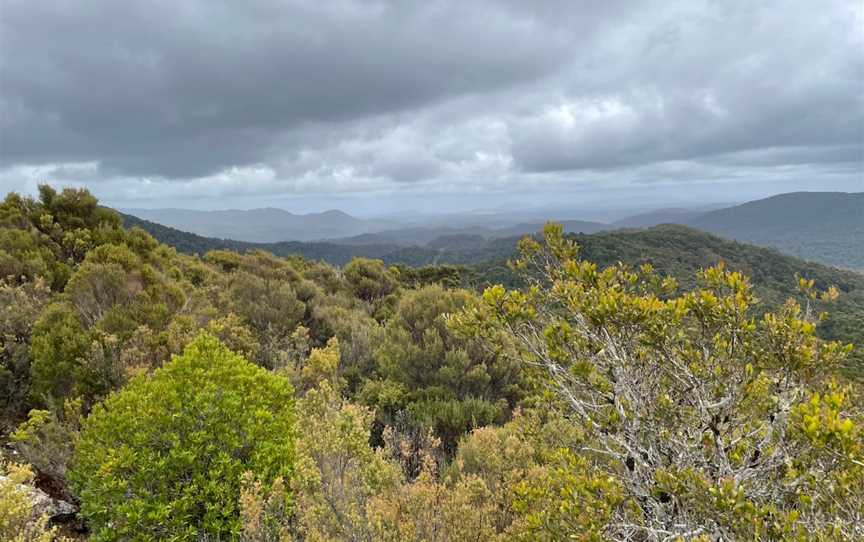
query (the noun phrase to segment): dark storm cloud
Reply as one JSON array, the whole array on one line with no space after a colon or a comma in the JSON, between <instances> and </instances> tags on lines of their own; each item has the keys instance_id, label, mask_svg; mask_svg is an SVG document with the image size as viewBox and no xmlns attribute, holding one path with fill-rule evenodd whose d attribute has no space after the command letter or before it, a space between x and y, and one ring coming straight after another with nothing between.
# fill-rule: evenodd
<instances>
[{"instance_id":1,"label":"dark storm cloud","mask_svg":"<svg viewBox=\"0 0 864 542\"><path fill-rule=\"evenodd\" d=\"M256 0L250 2L98 0L88 2L0 0L0 169L0 183L22 186L36 175L103 185L111 196L133 198L144 192L169 197L202 191L216 198L257 190L265 194L299 191L362 191L400 185L424 190L518 186L555 182L620 172L619 178L650 183L645 171L669 172L684 183L689 175L736 177L743 170L758 181L760 169L788 165L807 166L806 172L861 172L864 132L864 65L861 6L853 1L739 1L594 2L590 1L435 1L431 2Z\"/></svg>"},{"instance_id":2,"label":"dark storm cloud","mask_svg":"<svg viewBox=\"0 0 864 542\"><path fill-rule=\"evenodd\" d=\"M480 93L543 77L569 55L567 34L524 12L480 3L407 3L258 1L254 2L106 2L3 2L3 161L98 160L127 173L187 176L208 174L222 167L261 161L280 132L301 129L305 123L342 121L418 107L464 93Z\"/></svg>"}]
</instances>

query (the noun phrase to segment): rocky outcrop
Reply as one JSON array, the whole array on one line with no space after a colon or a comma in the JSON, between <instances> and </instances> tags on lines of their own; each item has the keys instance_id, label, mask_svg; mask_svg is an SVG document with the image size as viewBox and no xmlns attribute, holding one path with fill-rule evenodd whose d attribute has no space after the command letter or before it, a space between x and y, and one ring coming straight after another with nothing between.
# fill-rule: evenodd
<instances>
[{"instance_id":1,"label":"rocky outcrop","mask_svg":"<svg viewBox=\"0 0 864 542\"><path fill-rule=\"evenodd\" d=\"M34 519L47 515L49 519L54 520L73 515L78 511L77 507L73 504L67 501L53 498L43 491L37 488L24 484L20 484L16 487L23 493L27 495L32 505L32 515ZM0 482L5 482L9 478L0 474Z\"/></svg>"}]
</instances>

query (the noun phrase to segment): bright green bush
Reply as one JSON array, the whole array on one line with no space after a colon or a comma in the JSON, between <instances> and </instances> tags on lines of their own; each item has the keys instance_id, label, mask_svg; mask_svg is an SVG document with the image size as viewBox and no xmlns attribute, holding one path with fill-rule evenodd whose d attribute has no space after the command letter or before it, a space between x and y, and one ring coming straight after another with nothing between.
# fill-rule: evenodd
<instances>
[{"instance_id":1,"label":"bright green bush","mask_svg":"<svg viewBox=\"0 0 864 542\"><path fill-rule=\"evenodd\" d=\"M69 478L82 504L81 512L91 525L94 540L154 540L233 539L241 531L238 501L243 473L250 470L265 487L278 477L290 478L294 460L294 434L293 389L285 378L263 370L235 354L210 335L202 334L180 355L148 377L140 376L96 407L85 421Z\"/></svg>"}]
</instances>

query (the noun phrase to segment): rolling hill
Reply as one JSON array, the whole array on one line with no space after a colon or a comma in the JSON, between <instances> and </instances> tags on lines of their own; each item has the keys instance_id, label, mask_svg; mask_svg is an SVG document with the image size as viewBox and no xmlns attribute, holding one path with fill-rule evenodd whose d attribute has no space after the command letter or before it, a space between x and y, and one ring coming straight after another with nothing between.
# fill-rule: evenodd
<instances>
[{"instance_id":1,"label":"rolling hill","mask_svg":"<svg viewBox=\"0 0 864 542\"><path fill-rule=\"evenodd\" d=\"M800 192L779 195L705 213L682 222L686 225L730 239L776 248L785 253L805 259L841 267L864 269L864 193L816 192Z\"/></svg>"},{"instance_id":2,"label":"rolling hill","mask_svg":"<svg viewBox=\"0 0 864 542\"><path fill-rule=\"evenodd\" d=\"M614 228L645 228L668 223L677 224L681 224L704 214L704 211L681 208L669 208L655 210L630 216L616 221L611 224Z\"/></svg>"},{"instance_id":3,"label":"rolling hill","mask_svg":"<svg viewBox=\"0 0 864 542\"><path fill-rule=\"evenodd\" d=\"M202 239L179 241L196 247L209 246L218 238L223 246L234 241L268 243L267 249L280 254L289 251L311 251L334 263L341 263L346 254L372 254L388 261L392 253L409 260L440 259L442 251L459 239L456 251L478 250L483 254L489 253L485 243L497 239L521 236L540 230L542 223L533 221L508 224L500 221L479 223L456 221L452 223L405 226L391 220L368 220L356 218L340 211L296 215L280 209L267 208L244 211L190 211L174 209L137 210L129 214L152 223L147 229L154 229L160 224L199 235ZM568 233L594 233L618 229L647 228L666 223L684 225L729 239L777 249L789 255L838 267L864 270L864 193L816 192L799 192L780 195L714 210L667 208L634 215L609 224L577 220L558 220ZM315 242L305 248L293 243L298 241ZM179 240L182 234L169 234ZM472 258L466 254L458 258Z\"/></svg>"}]
</instances>

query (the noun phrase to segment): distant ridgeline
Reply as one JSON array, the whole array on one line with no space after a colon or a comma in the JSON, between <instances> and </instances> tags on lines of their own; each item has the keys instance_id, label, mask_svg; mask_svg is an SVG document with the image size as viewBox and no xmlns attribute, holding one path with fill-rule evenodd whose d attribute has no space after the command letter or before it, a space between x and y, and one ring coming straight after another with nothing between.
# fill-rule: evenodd
<instances>
[{"instance_id":1,"label":"distant ridgeline","mask_svg":"<svg viewBox=\"0 0 864 542\"><path fill-rule=\"evenodd\" d=\"M542 227L542 222L515 223L512 217L465 215L448 224L404 225L384 220L360 219L339 211L298 215L277 209L209 211L186 211L178 209L141 210L129 211L125 221L153 232L162 225L176 229L180 232L162 231L163 239L173 238L178 249L188 252L199 252L215 245L213 239L229 238L235 247L245 247L232 241L266 243L272 253L301 253L336 264L344 264L356 251L343 249L344 245L365 245L360 254L414 265L436 261L444 251L448 260L469 263L485 261L510 248L510 238L536 232ZM613 230L647 228L662 224L680 224L729 239L777 249L789 255L837 267L864 270L864 193L802 192L785 194L709 211L677 208L661 209L626 217L610 224L550 217L563 226L565 233L594 233ZM290 241L310 243L302 246ZM229 241L219 241L221 248Z\"/></svg>"},{"instance_id":2,"label":"distant ridgeline","mask_svg":"<svg viewBox=\"0 0 864 542\"><path fill-rule=\"evenodd\" d=\"M779 195L691 217L682 222L695 228L728 238L764 246L771 246L794 256L831 265L864 270L864 193L836 193L800 192Z\"/></svg>"},{"instance_id":3,"label":"distant ridgeline","mask_svg":"<svg viewBox=\"0 0 864 542\"><path fill-rule=\"evenodd\" d=\"M695 271L723 261L730 268L744 273L751 278L766 309L775 307L796 293L795 277L799 276L814 280L818 289L835 285L841 292L840 299L829 309L829 317L820 327L822 337L852 342L859 346L854 357L857 372L864 374L864 303L864 274L838 269L786 255L775 250L727 240L683 226L668 224L640 230L622 230L589 234L573 234L581 247L582 257L604 267L620 261L635 266L649 262L661 273L676 278L683 287L693 287ZM225 249L243 252L258 249L280 256L296 255L341 266L356 257L380 259L389 265L402 264L409 266L452 265L465 267L458 270L464 285L480 287L490 284L518 285L518 280L506 264L514 255L519 237L488 239L478 236L452 236L439 238L421 246L405 246L397 244L341 244L334 242L299 242L253 243L203 237L123 214L126 227L139 226L161 242L173 246L182 252L203 254L210 250Z\"/></svg>"}]
</instances>

